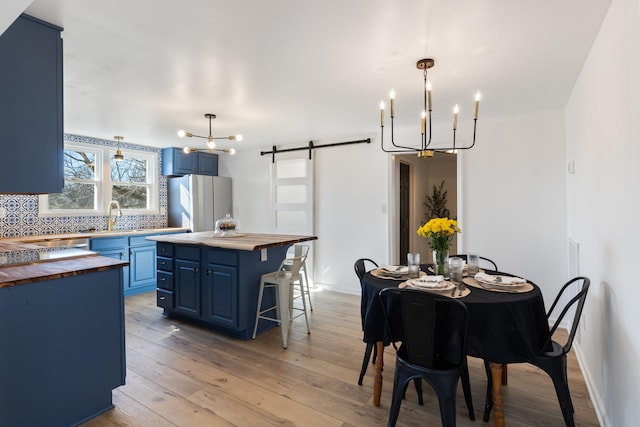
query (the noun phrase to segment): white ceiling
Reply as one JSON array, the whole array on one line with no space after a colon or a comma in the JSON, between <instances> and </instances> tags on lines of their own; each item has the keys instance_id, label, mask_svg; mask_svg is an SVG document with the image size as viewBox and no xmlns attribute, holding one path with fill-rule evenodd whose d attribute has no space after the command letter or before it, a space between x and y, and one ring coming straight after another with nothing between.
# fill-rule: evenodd
<instances>
[{"instance_id":1,"label":"white ceiling","mask_svg":"<svg viewBox=\"0 0 640 427\"><path fill-rule=\"evenodd\" d=\"M484 117L563 107L611 0L544 0L540 1L488 0L326 0L313 2L301 0L180 0L34 0L25 12L64 28L64 62L65 132L107 139L123 134L127 142L159 147L203 144L203 140L178 139L176 132L179 128L207 136L208 124L203 113L215 113L213 136L243 133L244 142L221 141L220 146L255 148L264 146L305 143L310 140L345 140L379 132L379 103L393 87L396 91L396 126L419 126L422 97L422 72L414 67L418 58L435 57L436 65L428 74L433 84L434 120L449 123L453 104L460 103L460 127L469 118L476 89L483 93L478 127Z\"/></svg>"}]
</instances>

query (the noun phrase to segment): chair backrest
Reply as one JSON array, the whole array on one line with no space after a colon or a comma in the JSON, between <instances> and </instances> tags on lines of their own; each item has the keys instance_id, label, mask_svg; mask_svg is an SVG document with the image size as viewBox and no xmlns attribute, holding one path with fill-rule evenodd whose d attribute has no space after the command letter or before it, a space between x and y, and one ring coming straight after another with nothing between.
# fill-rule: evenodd
<instances>
[{"instance_id":1,"label":"chair backrest","mask_svg":"<svg viewBox=\"0 0 640 427\"><path fill-rule=\"evenodd\" d=\"M280 278L284 277L289 278L293 281L300 280L300 269L302 264L304 260L302 256L296 256L292 258L286 258L282 261L278 271L278 277Z\"/></svg>"},{"instance_id":2,"label":"chair backrest","mask_svg":"<svg viewBox=\"0 0 640 427\"><path fill-rule=\"evenodd\" d=\"M578 276L565 283L559 292L547 314L548 320L553 314L556 309L561 311L551 329L547 340L542 348L544 349L551 342L553 334L562 322L565 316L575 304L575 309L569 332L567 341L563 347L563 353L568 353L570 349L575 336L590 284L590 279L582 276ZM569 293L570 290L574 290L577 286L578 292L572 297L569 300L565 305L560 308L558 304L564 295Z\"/></svg>"},{"instance_id":3,"label":"chair backrest","mask_svg":"<svg viewBox=\"0 0 640 427\"><path fill-rule=\"evenodd\" d=\"M499 271L497 265L494 261L490 259L485 257L479 256L480 264L480 268L486 269L490 269L494 271ZM461 258L466 262L467 260L467 255L469 254L458 254L451 256Z\"/></svg>"},{"instance_id":4,"label":"chair backrest","mask_svg":"<svg viewBox=\"0 0 640 427\"><path fill-rule=\"evenodd\" d=\"M304 258L303 259L303 263L305 261L308 255L310 249L309 245L304 245L296 244L294 245L289 247L287 251L287 258L300 257Z\"/></svg>"},{"instance_id":5,"label":"chair backrest","mask_svg":"<svg viewBox=\"0 0 640 427\"><path fill-rule=\"evenodd\" d=\"M367 270L366 267L366 262L373 264L377 269L378 265L375 261L374 261L368 258L361 258L357 260L356 260L354 264L354 269L357 276L360 281Z\"/></svg>"},{"instance_id":6,"label":"chair backrest","mask_svg":"<svg viewBox=\"0 0 640 427\"><path fill-rule=\"evenodd\" d=\"M379 296L387 322L392 343L402 340L406 350L407 362L431 369L449 369L459 366L463 363L466 352L465 348L467 329L467 320L468 314L466 306L458 300L434 293L420 290L392 288L386 288L381 291ZM396 322L402 322L403 337L394 336L393 331L399 330ZM396 308L399 303L401 311L399 316Z\"/></svg>"}]
</instances>

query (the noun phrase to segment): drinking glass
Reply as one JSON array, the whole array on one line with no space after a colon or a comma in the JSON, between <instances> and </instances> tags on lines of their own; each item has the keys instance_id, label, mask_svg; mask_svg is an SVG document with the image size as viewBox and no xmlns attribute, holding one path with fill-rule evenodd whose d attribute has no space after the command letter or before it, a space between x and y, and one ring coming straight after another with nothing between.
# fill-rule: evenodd
<instances>
[{"instance_id":1,"label":"drinking glass","mask_svg":"<svg viewBox=\"0 0 640 427\"><path fill-rule=\"evenodd\" d=\"M468 254L467 257L467 275L471 277L474 277L479 271L479 257L478 255Z\"/></svg>"},{"instance_id":2,"label":"drinking glass","mask_svg":"<svg viewBox=\"0 0 640 427\"><path fill-rule=\"evenodd\" d=\"M449 260L449 270L450 280L455 283L458 284L462 283L462 274L464 263L464 259L457 257L450 257Z\"/></svg>"},{"instance_id":3,"label":"drinking glass","mask_svg":"<svg viewBox=\"0 0 640 427\"><path fill-rule=\"evenodd\" d=\"M419 277L420 265L420 253L408 253L407 256L408 273L410 278L415 278Z\"/></svg>"}]
</instances>

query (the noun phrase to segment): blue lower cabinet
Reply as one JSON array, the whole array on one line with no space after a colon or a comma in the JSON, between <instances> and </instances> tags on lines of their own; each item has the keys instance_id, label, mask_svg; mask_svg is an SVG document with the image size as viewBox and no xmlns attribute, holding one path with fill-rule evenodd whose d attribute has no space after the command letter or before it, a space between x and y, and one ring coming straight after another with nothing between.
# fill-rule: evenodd
<instances>
[{"instance_id":1,"label":"blue lower cabinet","mask_svg":"<svg viewBox=\"0 0 640 427\"><path fill-rule=\"evenodd\" d=\"M228 327L234 328L238 326L237 303L238 294L237 281L237 268L233 267L214 264L208 264L205 273L205 280L203 288L204 310L204 319L209 322Z\"/></svg>"},{"instance_id":2,"label":"blue lower cabinet","mask_svg":"<svg viewBox=\"0 0 640 427\"><path fill-rule=\"evenodd\" d=\"M163 308L165 315L181 317L192 320L228 335L248 340L252 335L254 326L260 278L262 274L277 270L286 253L287 246L268 248L265 261L260 250L253 251L213 248L206 246L174 244L158 241L158 248L157 267L158 290L157 305ZM275 326L274 322L260 322L257 332L262 332Z\"/></svg>"},{"instance_id":3,"label":"blue lower cabinet","mask_svg":"<svg viewBox=\"0 0 640 427\"><path fill-rule=\"evenodd\" d=\"M115 236L97 237L91 238L89 246L90 250L98 252L102 256L113 258L129 262L130 266L123 269L124 275L124 295L128 296L155 290L157 285L156 268L157 256L156 241L145 240L147 236L160 234L159 233L145 234L136 233L134 236ZM173 234L170 232L163 234Z\"/></svg>"},{"instance_id":4,"label":"blue lower cabinet","mask_svg":"<svg viewBox=\"0 0 640 427\"><path fill-rule=\"evenodd\" d=\"M175 288L175 309L178 313L189 316L199 318L201 315L200 292L200 263L196 261L177 259L174 263L175 272L174 274L175 280L174 284Z\"/></svg>"},{"instance_id":5,"label":"blue lower cabinet","mask_svg":"<svg viewBox=\"0 0 640 427\"><path fill-rule=\"evenodd\" d=\"M0 426L77 426L113 408L111 390L126 384L124 304L121 268L116 268L35 282L17 286L0 288L0 338L3 348L0 366Z\"/></svg>"}]
</instances>

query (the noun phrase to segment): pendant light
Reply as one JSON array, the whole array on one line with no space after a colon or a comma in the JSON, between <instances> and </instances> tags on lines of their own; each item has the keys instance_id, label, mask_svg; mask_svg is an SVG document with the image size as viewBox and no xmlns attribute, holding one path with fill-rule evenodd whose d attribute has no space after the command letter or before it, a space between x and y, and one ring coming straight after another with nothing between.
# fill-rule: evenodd
<instances>
[{"instance_id":1,"label":"pendant light","mask_svg":"<svg viewBox=\"0 0 640 427\"><path fill-rule=\"evenodd\" d=\"M117 150L115 155L114 156L114 160L119 162L120 161L124 160L124 157L120 149L120 145L121 141L125 138L122 136L114 136L114 139L118 141L117 146Z\"/></svg>"}]
</instances>

